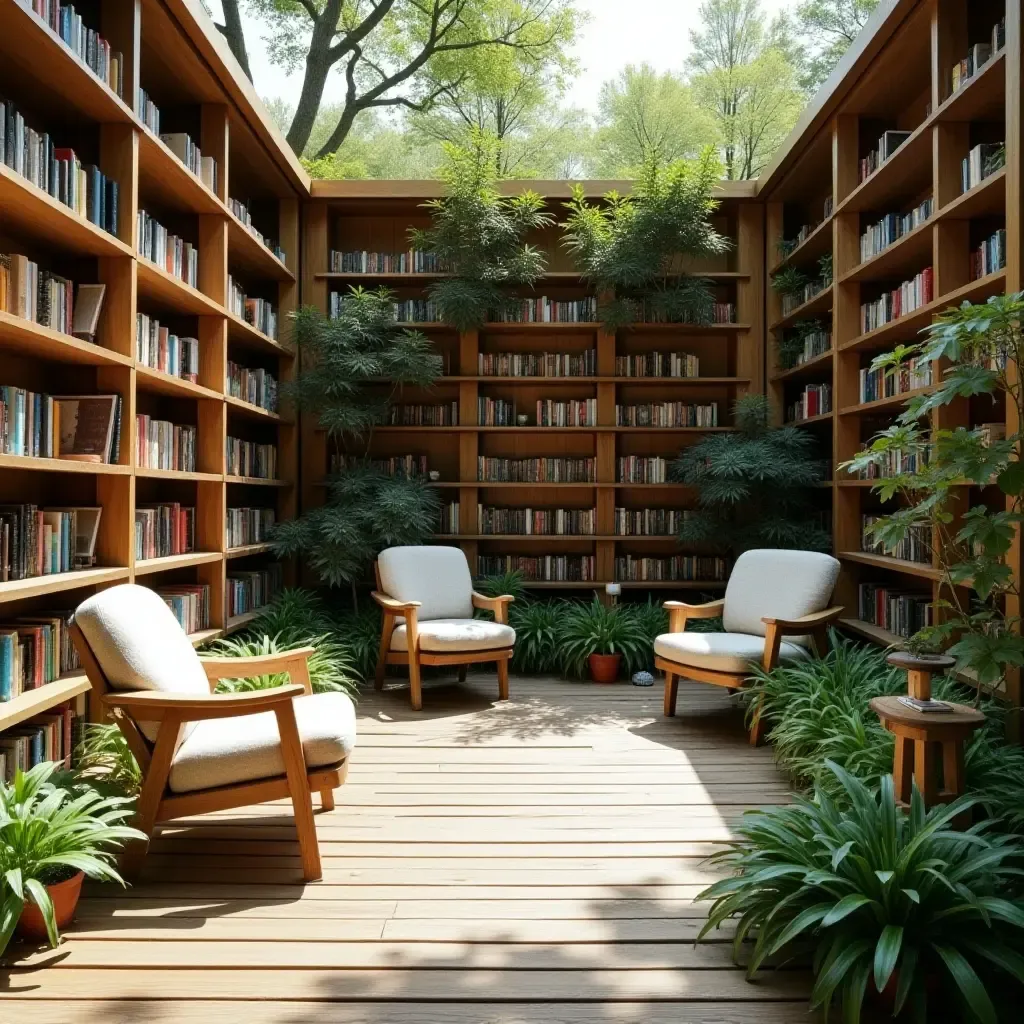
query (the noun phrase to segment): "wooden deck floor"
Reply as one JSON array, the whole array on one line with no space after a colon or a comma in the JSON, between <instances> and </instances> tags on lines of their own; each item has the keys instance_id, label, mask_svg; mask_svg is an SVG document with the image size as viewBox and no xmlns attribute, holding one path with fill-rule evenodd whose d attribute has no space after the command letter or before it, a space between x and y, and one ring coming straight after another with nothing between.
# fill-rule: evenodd
<instances>
[{"instance_id":1,"label":"wooden deck floor","mask_svg":"<svg viewBox=\"0 0 1024 1024\"><path fill-rule=\"evenodd\" d=\"M682 683L677 720L661 718L661 689L513 679L511 701L498 705L493 679L482 675L466 683L429 687L421 715L410 711L400 688L366 696L360 706L359 745L335 812L317 814L325 879L303 888L288 808L274 805L204 817L165 829L154 843L144 876L126 893L106 885L83 899L77 924L59 950L28 954L0 991L0 1020L41 1024L147 1022L274 1024L598 1024L602 1022L742 1024L806 1021L807 975L781 971L751 985L731 962L728 942L693 946L705 910L691 899L713 876L704 860L745 807L786 801L788 792L767 750L747 746L739 714L717 688Z\"/></svg>"}]
</instances>

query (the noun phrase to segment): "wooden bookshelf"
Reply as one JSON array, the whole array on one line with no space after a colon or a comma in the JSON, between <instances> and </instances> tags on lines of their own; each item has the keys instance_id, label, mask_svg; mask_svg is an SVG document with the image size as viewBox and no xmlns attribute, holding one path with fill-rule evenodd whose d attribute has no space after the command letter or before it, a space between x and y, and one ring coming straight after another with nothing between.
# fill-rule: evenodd
<instances>
[{"instance_id":1,"label":"wooden bookshelf","mask_svg":"<svg viewBox=\"0 0 1024 1024\"><path fill-rule=\"evenodd\" d=\"M0 93L15 104L35 130L50 132L57 146L69 146L119 184L117 235L86 220L0 163L0 252L18 252L77 283L103 282L106 293L98 334L91 343L0 311L0 383L54 394L119 393L122 399L120 463L111 465L0 455L0 503L103 506L95 568L0 583L0 620L74 606L101 588L132 581L155 588L182 583L208 583L211 593L211 626L190 637L198 645L252 620L255 612L228 618L225 577L231 570L259 568L274 560L267 543L228 550L224 519L228 506L273 507L279 522L296 515L299 433L291 410L269 413L228 394L227 361L269 371L282 382L294 374L288 314L298 307L299 206L308 193L308 179L269 123L268 115L235 82L230 70L204 53L190 17L174 0L95 5L80 12L125 55L123 96L117 96L89 70L22 0L1 0L4 30L0 37ZM137 506L174 501L196 508L196 552L142 560L135 559L134 520ZM198 427L197 472L139 468L134 417L139 411ZM142 311L177 333L199 339L200 371L196 384L144 365L136 358L136 315ZM193 288L136 252L137 211L141 208L199 248L199 280ZM158 104L163 132L186 132L217 165L217 189L206 186L134 112L139 86ZM89 688L79 671L0 704L0 731L48 709L76 699ZM268 481L227 477L224 446L227 435L278 446L278 480ZM228 309L228 274L276 308L280 335L272 340ZM283 259L269 249L230 209L230 198L247 202L255 228L281 246Z\"/></svg>"}]
</instances>

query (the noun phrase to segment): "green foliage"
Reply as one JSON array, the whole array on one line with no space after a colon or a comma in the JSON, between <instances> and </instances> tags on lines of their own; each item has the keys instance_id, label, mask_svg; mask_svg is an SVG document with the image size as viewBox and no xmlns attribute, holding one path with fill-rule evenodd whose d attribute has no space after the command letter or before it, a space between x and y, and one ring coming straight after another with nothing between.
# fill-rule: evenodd
<instances>
[{"instance_id":1,"label":"green foliage","mask_svg":"<svg viewBox=\"0 0 1024 1024\"><path fill-rule=\"evenodd\" d=\"M960 399L973 399L976 406L984 395L1001 402L1004 393L1015 406L1017 423L1024 422L1024 393L1015 368L1024 355L1024 293L991 297L985 304L949 308L926 329L924 340L876 358L871 366L895 373L909 359L947 362L939 384L909 400L897 423L876 436L868 447L842 467L856 474L874 465L883 469L895 455L916 456L918 469L879 480L874 488L884 501L901 498L895 511L879 519L872 528L873 538L893 551L912 528L924 527L938 537L937 553L942 573L939 604L945 611L942 624L923 630L919 641L948 647L961 669L971 669L983 686L998 685L1008 671L1024 664L1024 639L1020 634L1020 616L1006 613L1008 598L1020 598L1010 559L1014 537L1024 517L1024 474L1020 431L993 442L980 430L935 428L931 412ZM995 508L979 504L957 516L966 484L981 488L994 482L1005 497Z\"/></svg>"},{"instance_id":2,"label":"green foliage","mask_svg":"<svg viewBox=\"0 0 1024 1024\"><path fill-rule=\"evenodd\" d=\"M630 672L649 667L651 656L648 640L636 616L627 611L628 606L606 606L595 597L591 603L567 602L561 614L558 629L558 643L564 671L568 674L579 677L585 674L590 654L621 654L625 669Z\"/></svg>"},{"instance_id":3,"label":"green foliage","mask_svg":"<svg viewBox=\"0 0 1024 1024\"><path fill-rule=\"evenodd\" d=\"M663 318L675 321L709 322L714 299L707 282L681 273L681 259L707 257L726 253L731 243L713 229L710 219L719 204L712 196L722 171L712 148L707 146L695 161L678 160L664 166L652 158L643 165L630 195L622 196L612 192L595 204L586 199L581 185L575 185L566 222L564 244L588 280L600 291L615 291L616 301L601 311L609 328L645 318Z\"/></svg>"},{"instance_id":4,"label":"green foliage","mask_svg":"<svg viewBox=\"0 0 1024 1024\"><path fill-rule=\"evenodd\" d=\"M353 670L364 682L373 677L378 656L382 625L380 610L373 602L357 610L344 612L334 617L336 637L346 648Z\"/></svg>"},{"instance_id":5,"label":"green foliage","mask_svg":"<svg viewBox=\"0 0 1024 1024\"><path fill-rule=\"evenodd\" d=\"M85 726L83 738L75 752L74 764L80 778L110 787L128 797L136 797L141 788L142 774L131 750L119 727L113 723L90 723Z\"/></svg>"},{"instance_id":6,"label":"green foliage","mask_svg":"<svg viewBox=\"0 0 1024 1024\"><path fill-rule=\"evenodd\" d=\"M832 284L834 274L833 267L833 255L829 253L822 256L818 262L818 274L822 284L826 287Z\"/></svg>"},{"instance_id":7,"label":"green foliage","mask_svg":"<svg viewBox=\"0 0 1024 1024\"><path fill-rule=\"evenodd\" d=\"M303 639L333 630L333 622L321 595L317 592L306 588L292 587L279 592L268 605L263 608L247 629L249 634L274 636L283 641Z\"/></svg>"},{"instance_id":8,"label":"green foliage","mask_svg":"<svg viewBox=\"0 0 1024 1024\"><path fill-rule=\"evenodd\" d=\"M828 532L820 526L814 515L810 490L822 477L821 464L815 460L815 441L807 431L795 426L769 427L769 403L763 395L748 395L736 402L734 412L737 431L711 435L684 450L672 465L673 477L698 489L698 509L680 526L680 543L704 545L736 556L746 549L762 547L829 550L831 542Z\"/></svg>"},{"instance_id":9,"label":"green foliage","mask_svg":"<svg viewBox=\"0 0 1024 1024\"><path fill-rule=\"evenodd\" d=\"M772 289L781 295L803 296L805 286L809 283L809 277L796 267L787 265L772 275L771 283Z\"/></svg>"},{"instance_id":10,"label":"green foliage","mask_svg":"<svg viewBox=\"0 0 1024 1024\"><path fill-rule=\"evenodd\" d=\"M825 82L878 4L879 0L803 0L795 9L797 26L806 44L801 79L804 89L812 94Z\"/></svg>"},{"instance_id":11,"label":"green foliage","mask_svg":"<svg viewBox=\"0 0 1024 1024\"><path fill-rule=\"evenodd\" d=\"M845 795L842 809L822 791L793 805L745 813L738 838L712 859L735 875L713 884L697 898L714 901L701 938L729 919L738 919L735 944L737 954L746 938L757 936L747 969L751 978L769 957L789 958L812 951L815 983L811 998L812 1009L829 1010L835 1001L841 1004L845 1021L858 1024L869 985L879 992L896 978L895 1013L911 1006L918 1021L929 1019L930 979L941 978L941 998L958 1002L967 1020L996 1024L997 1016L985 982L1003 975L1024 983L1024 910L1011 900L1018 889L1022 848L1013 838L993 835L984 824L965 832L952 831L951 820L976 802L969 796L927 812L915 787L908 814L897 808L891 775L884 776L877 794L831 761L827 766Z\"/></svg>"},{"instance_id":12,"label":"green foliage","mask_svg":"<svg viewBox=\"0 0 1024 1024\"><path fill-rule=\"evenodd\" d=\"M553 223L542 197L530 190L510 197L499 192L496 166L497 146L494 138L475 132L468 147L446 143L445 196L423 204L432 212L432 226L411 231L412 247L434 254L453 276L432 282L428 294L438 305L442 320L463 331L482 326L492 312L504 310L511 301L506 288L511 285L531 285L545 272L546 256L542 249L526 241L527 234Z\"/></svg>"},{"instance_id":13,"label":"green foliage","mask_svg":"<svg viewBox=\"0 0 1024 1024\"><path fill-rule=\"evenodd\" d=\"M530 674L544 674L557 671L559 666L559 626L567 601L516 601L509 609L509 622L517 635L511 664L513 671Z\"/></svg>"},{"instance_id":14,"label":"green foliage","mask_svg":"<svg viewBox=\"0 0 1024 1024\"><path fill-rule=\"evenodd\" d=\"M798 358L803 351L807 335L822 332L825 328L821 320L800 320L795 323L790 331L787 331L779 341L777 347L779 370L787 370L797 365Z\"/></svg>"},{"instance_id":15,"label":"green foliage","mask_svg":"<svg viewBox=\"0 0 1024 1024\"><path fill-rule=\"evenodd\" d=\"M480 576L475 579L474 584L477 591L487 597L494 597L510 595L518 602L524 600L527 596L526 580L525 575L521 570L510 570L505 572Z\"/></svg>"},{"instance_id":16,"label":"green foliage","mask_svg":"<svg viewBox=\"0 0 1024 1024\"><path fill-rule=\"evenodd\" d=\"M60 765L44 761L27 772L17 771L13 782L0 781L0 879L0 955L6 948L26 902L34 903L43 915L51 946L56 947L59 941L52 902L45 886L69 878L79 871L96 880L124 883L114 866L115 854L126 840L145 840L145 835L124 823L132 816L131 800L119 797L104 796L89 790L76 794L51 782Z\"/></svg>"}]
</instances>

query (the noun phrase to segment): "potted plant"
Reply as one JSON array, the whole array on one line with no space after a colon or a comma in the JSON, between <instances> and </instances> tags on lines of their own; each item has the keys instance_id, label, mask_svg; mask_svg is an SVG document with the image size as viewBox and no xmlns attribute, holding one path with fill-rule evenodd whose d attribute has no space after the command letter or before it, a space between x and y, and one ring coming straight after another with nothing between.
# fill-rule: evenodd
<instances>
[{"instance_id":1,"label":"potted plant","mask_svg":"<svg viewBox=\"0 0 1024 1024\"><path fill-rule=\"evenodd\" d=\"M629 668L642 667L649 659L649 643L641 624L627 607L602 605L596 597L591 603L570 605L566 610L559 628L559 639L564 667L568 674L582 676L586 665L594 682L613 683L618 677L623 659Z\"/></svg>"},{"instance_id":2,"label":"potted plant","mask_svg":"<svg viewBox=\"0 0 1024 1024\"><path fill-rule=\"evenodd\" d=\"M52 762L42 762L27 772L18 771L12 783L0 782L0 885L3 889L0 904L0 955L5 950L16 928L23 937L58 945L60 929L73 919L84 876L125 884L113 865L114 856L126 840L147 838L143 833L123 823L134 812L130 798L104 796L79 780L66 789L52 781L62 766Z\"/></svg>"},{"instance_id":3,"label":"potted plant","mask_svg":"<svg viewBox=\"0 0 1024 1024\"><path fill-rule=\"evenodd\" d=\"M985 823L964 832L951 831L950 822L977 801L969 796L927 812L915 787L908 814L896 805L892 776L883 776L877 793L829 760L825 765L837 777L846 807L818 789L815 799L746 814L734 842L711 860L734 871L697 897L714 901L701 938L728 919L737 919L734 950L738 953L748 938L756 939L749 955L748 978L770 958L786 961L809 953L816 981L811 996L812 1010L841 1002L845 1021L857 1024L867 998L882 1002L893 1016L912 1006L917 1020L934 1019L928 1010L941 1001L961 1003L965 1020L996 1024L997 1015L990 993L993 984L1008 977L1024 983L1024 910L1013 898L1020 893L1019 863L1024 851L1018 837L992 834Z\"/></svg>"}]
</instances>

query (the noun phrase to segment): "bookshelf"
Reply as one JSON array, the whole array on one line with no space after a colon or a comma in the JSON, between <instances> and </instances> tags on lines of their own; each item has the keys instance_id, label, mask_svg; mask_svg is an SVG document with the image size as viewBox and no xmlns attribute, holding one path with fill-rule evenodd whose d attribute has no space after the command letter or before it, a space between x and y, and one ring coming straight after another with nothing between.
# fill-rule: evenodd
<instances>
[{"instance_id":1,"label":"bookshelf","mask_svg":"<svg viewBox=\"0 0 1024 1024\"><path fill-rule=\"evenodd\" d=\"M295 364L287 317L298 306L299 210L309 182L251 91L239 86L214 28L192 0L141 0L130 5L104 0L78 7L85 21L123 55L121 96L99 79L33 11L29 0L0 0L4 29L0 37L0 96L12 102L34 131L49 133L55 145L69 147L117 184L118 220L116 235L91 222L0 161L0 253L18 253L75 282L107 285L98 331L91 342L7 312L0 313L0 384L51 394L118 394L121 398L120 457L114 465L0 454L0 503L103 507L94 567L0 582L0 623L71 608L100 588L133 581L158 589L202 584L209 587L209 625L190 634L195 645L236 630L255 615L251 607L230 614L227 587L232 574L259 571L276 564L267 542L229 545L225 525L228 508L271 508L278 522L296 515L298 478L298 429L290 408L266 409L230 392L228 362L287 381ZM194 551L136 558L134 520L143 506L177 504L194 510ZM147 468L141 462L134 417L141 413L196 428L195 470ZM89 687L83 673L75 669L0 704L0 732L21 725L39 713L77 703ZM199 273L191 285L138 252L138 215L140 209L195 246ZM136 343L138 313L156 320L174 336L197 339L196 377L191 380L141 358ZM138 88L159 108L163 133L186 133L216 165L216 180L203 181L136 114ZM224 451L229 437L277 447L276 474L273 480L228 475ZM274 338L229 306L229 279L240 283L245 295L273 305L279 325Z\"/></svg>"},{"instance_id":2,"label":"bookshelf","mask_svg":"<svg viewBox=\"0 0 1024 1024\"><path fill-rule=\"evenodd\" d=\"M447 528L434 539L463 547L474 571L496 568L495 559L569 556L572 560L588 559L587 579L530 579L530 588L586 593L617 579L632 590L720 590L725 581L708 577L676 580L625 578L617 561L628 557L665 559L679 552L673 535L617 536L614 530L615 509L692 508L695 495L679 484L632 482L618 478L620 458L668 458L709 432L730 430L730 406L737 396L763 387L763 216L748 183L723 183L717 227L735 241L733 250L714 264L697 268L712 281L718 300L735 305L735 322L700 326L680 324L635 324L611 334L599 322L499 322L461 333L438 323L415 323L433 342L446 363L444 375L428 393L409 389L399 401L404 405L447 405L454 408L454 422L444 426L385 425L374 430L370 458L387 459L412 454L425 458L446 503L458 504L457 529ZM440 274L372 265L373 272L331 270L330 252L400 253L408 250L408 228L428 223L422 203L436 193L436 182L313 182L311 200L303 209L303 298L327 312L331 292L344 293L350 285L391 288L399 300L419 298ZM596 519L594 534L485 533L478 528L478 509L590 510ZM565 482L480 479L477 466L480 458L500 460L552 459L592 460L590 476ZM521 296L563 302L583 300L593 295L560 247L557 228L533 239L549 253L549 273ZM616 426L616 407L665 403L718 404L718 426ZM481 372L483 356L585 355L593 361L580 376L502 376ZM303 422L302 507L320 505L330 460L329 439L312 424ZM699 377L627 376L617 370L616 357L683 351L699 357ZM584 426L537 426L537 402L590 401L593 420ZM569 193L567 182L532 182L559 220ZM483 423L481 401L507 402L515 412L509 425ZM628 189L626 182L589 182L588 194L596 198L611 188Z\"/></svg>"},{"instance_id":3,"label":"bookshelf","mask_svg":"<svg viewBox=\"0 0 1024 1024\"><path fill-rule=\"evenodd\" d=\"M830 349L792 368L779 367L779 347L794 319L781 317L778 297L769 290L768 380L770 392L782 409L807 382L831 386L834 414L806 424L819 438L832 467L832 485L821 492L833 515L835 552L843 565L837 598L848 610L842 626L856 635L884 645L901 642L903 636L864 615L859 599L864 584L935 601L941 574L934 556L923 563L862 550L862 517L882 511L870 481L854 479L833 468L854 455L872 435L894 422L907 398L932 386L927 382L897 395L864 394L860 375L874 356L911 341L946 307L1021 288L1019 172L1020 160L1020 4L958 0L883 3L867 34L853 47L833 88L818 96L780 155L759 182L759 196L766 204L768 274L788 263L803 268L824 254L832 254L835 279L827 313L833 339ZM931 288L901 316L867 330L861 307L928 269ZM965 399L932 414L937 427L999 423L1011 430L1009 403ZM1005 16L1006 41L953 92L952 67L977 43L989 43L994 25ZM964 189L962 162L976 145L1005 143L1006 163ZM886 130L910 133L876 171L861 180L859 163ZM886 246L864 245L860 237L891 214L905 217L926 201L931 213L921 224L909 219L885 237ZM985 239L1004 231L1006 262L976 273L970 256ZM964 503L1004 501L996 488L965 490ZM780 240L793 238L805 223L812 228L785 258L778 256ZM1019 680L1011 679L1005 697L1019 705ZM941 365L927 370L937 382Z\"/></svg>"}]
</instances>

